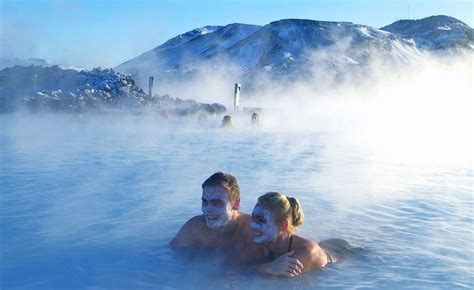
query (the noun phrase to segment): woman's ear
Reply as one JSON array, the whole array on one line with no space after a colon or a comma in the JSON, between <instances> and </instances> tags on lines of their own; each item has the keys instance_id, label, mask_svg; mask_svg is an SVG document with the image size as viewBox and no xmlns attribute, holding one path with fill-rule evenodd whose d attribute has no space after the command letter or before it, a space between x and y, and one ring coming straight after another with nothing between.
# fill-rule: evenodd
<instances>
[{"instance_id":1,"label":"woman's ear","mask_svg":"<svg viewBox=\"0 0 474 290\"><path fill-rule=\"evenodd\" d=\"M234 203L232 207L233 210L239 210L240 206L240 199L237 199Z\"/></svg>"},{"instance_id":2,"label":"woman's ear","mask_svg":"<svg viewBox=\"0 0 474 290\"><path fill-rule=\"evenodd\" d=\"M287 230L288 228L288 219L284 219L280 227L280 231L284 231L283 232Z\"/></svg>"}]
</instances>

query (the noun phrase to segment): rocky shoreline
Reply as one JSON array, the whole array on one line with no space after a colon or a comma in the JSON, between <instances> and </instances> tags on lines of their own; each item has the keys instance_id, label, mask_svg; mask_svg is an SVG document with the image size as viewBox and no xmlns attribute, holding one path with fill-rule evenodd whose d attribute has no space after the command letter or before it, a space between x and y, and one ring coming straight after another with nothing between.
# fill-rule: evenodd
<instances>
[{"instance_id":1,"label":"rocky shoreline","mask_svg":"<svg viewBox=\"0 0 474 290\"><path fill-rule=\"evenodd\" d=\"M198 114L223 114L226 110L225 106L217 103L210 104L197 102L189 99L173 98L168 95L158 96L150 96L137 86L131 76L108 69L95 68L91 70L85 70L63 69L58 66L16 66L0 70L0 113L8 113L20 110L26 110L32 112L57 112L77 114L84 114L99 113L110 110L128 112L156 112L165 117L175 116L179 117Z\"/></svg>"}]
</instances>

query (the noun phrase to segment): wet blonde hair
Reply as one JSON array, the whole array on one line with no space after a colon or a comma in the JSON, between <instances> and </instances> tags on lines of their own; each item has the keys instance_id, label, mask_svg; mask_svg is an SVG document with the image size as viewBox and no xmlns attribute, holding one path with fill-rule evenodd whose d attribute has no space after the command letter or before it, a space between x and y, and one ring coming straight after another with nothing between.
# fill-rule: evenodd
<instances>
[{"instance_id":1,"label":"wet blonde hair","mask_svg":"<svg viewBox=\"0 0 474 290\"><path fill-rule=\"evenodd\" d=\"M227 173L220 172L216 172L211 176L202 184L202 188L210 186L220 186L226 189L229 193L229 198L232 204L236 202L240 204L240 190L237 181L235 177Z\"/></svg>"},{"instance_id":2,"label":"wet blonde hair","mask_svg":"<svg viewBox=\"0 0 474 290\"><path fill-rule=\"evenodd\" d=\"M284 220L288 218L288 230L290 233L294 231L296 227L297 227L303 224L304 215L299 203L297 199L293 197L288 197L280 193L276 192L268 192L258 198L258 203L267 209L272 213L274 217L274 221L277 225L281 225Z\"/></svg>"}]
</instances>

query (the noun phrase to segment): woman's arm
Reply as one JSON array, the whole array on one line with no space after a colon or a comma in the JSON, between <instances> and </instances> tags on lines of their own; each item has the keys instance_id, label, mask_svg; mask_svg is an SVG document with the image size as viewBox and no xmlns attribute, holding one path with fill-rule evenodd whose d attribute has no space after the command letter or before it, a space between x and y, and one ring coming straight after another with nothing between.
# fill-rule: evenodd
<instances>
[{"instance_id":1,"label":"woman's arm","mask_svg":"<svg viewBox=\"0 0 474 290\"><path fill-rule=\"evenodd\" d=\"M295 257L293 257L294 251L291 251L279 257L274 261L261 264L255 265L249 267L250 269L255 270L261 273L273 275L278 276L283 276L292 277L300 275L303 271L304 268L302 263Z\"/></svg>"}]
</instances>

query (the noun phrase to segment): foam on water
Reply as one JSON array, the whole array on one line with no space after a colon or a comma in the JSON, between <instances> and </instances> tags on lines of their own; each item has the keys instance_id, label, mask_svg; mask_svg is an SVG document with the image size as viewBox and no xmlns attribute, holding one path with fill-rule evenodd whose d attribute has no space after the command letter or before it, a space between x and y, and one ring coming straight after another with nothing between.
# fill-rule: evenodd
<instances>
[{"instance_id":1,"label":"foam on water","mask_svg":"<svg viewBox=\"0 0 474 290\"><path fill-rule=\"evenodd\" d=\"M220 120L207 126L179 128L179 124L164 124L159 119L138 117L93 118L89 120L55 117L0 116L1 167L0 184L1 252L0 275L2 289L136 288L203 288L273 289L408 288L472 288L474 271L473 194L472 155L463 163L427 165L380 158L366 151L359 143L336 137L330 132L282 132L243 127L226 130L217 128ZM279 191L298 198L305 213L305 221L298 234L320 241L330 238L342 238L362 249L346 261L319 271L311 271L296 279L278 279L245 272L228 265L217 257L202 255L192 260L181 259L166 245L187 219L200 213L201 183L214 172L220 170L228 172L237 177L242 191L242 210L250 213L258 196L268 191Z\"/></svg>"}]
</instances>

